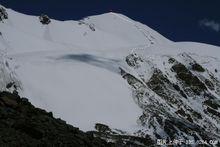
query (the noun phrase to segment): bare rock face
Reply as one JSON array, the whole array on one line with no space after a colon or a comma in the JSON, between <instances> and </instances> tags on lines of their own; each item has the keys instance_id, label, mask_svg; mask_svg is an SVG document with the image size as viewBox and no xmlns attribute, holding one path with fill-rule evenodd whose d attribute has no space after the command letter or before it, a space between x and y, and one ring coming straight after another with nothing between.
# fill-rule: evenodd
<instances>
[{"instance_id":1,"label":"bare rock face","mask_svg":"<svg viewBox=\"0 0 220 147\"><path fill-rule=\"evenodd\" d=\"M48 25L51 21L49 17L47 15L43 14L39 17L40 22L44 25Z\"/></svg>"},{"instance_id":2,"label":"bare rock face","mask_svg":"<svg viewBox=\"0 0 220 147\"><path fill-rule=\"evenodd\" d=\"M195 94L201 94L199 93L205 90L207 90L207 89L204 83L200 81L198 77L193 75L190 71L190 70L186 68L183 64L179 63L178 63L174 65L173 64L172 69L175 73L176 71L176 76L181 80L194 91L193 92L197 93ZM200 72L202 70L198 71ZM194 67L193 70L196 66ZM197 68L199 69L201 68ZM203 69L202 67L201 69Z\"/></svg>"}]
</instances>

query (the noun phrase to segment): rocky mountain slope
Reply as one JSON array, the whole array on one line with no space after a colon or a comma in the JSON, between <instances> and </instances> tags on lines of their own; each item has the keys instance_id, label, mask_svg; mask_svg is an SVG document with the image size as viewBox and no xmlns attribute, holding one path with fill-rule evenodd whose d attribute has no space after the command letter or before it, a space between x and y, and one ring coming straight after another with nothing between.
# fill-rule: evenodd
<instances>
[{"instance_id":1,"label":"rocky mountain slope","mask_svg":"<svg viewBox=\"0 0 220 147\"><path fill-rule=\"evenodd\" d=\"M51 19L46 15L41 15L40 17L24 15L3 7L0 11L1 18L0 27L1 71L2 75L0 83L1 89L12 92L17 90L21 96L28 97L30 102L37 106L53 113L55 117L60 117L70 124L78 127L84 131L88 131L95 136L111 142L133 143L134 146L145 146L156 143L157 139L166 139L167 141L176 139L189 140L197 141L202 140L216 140L210 145L216 146L220 137L220 58L220 47L200 43L186 42L172 42L147 26L132 20L121 14L111 13L88 17L78 21L59 21Z\"/></svg>"},{"instance_id":2,"label":"rocky mountain slope","mask_svg":"<svg viewBox=\"0 0 220 147\"><path fill-rule=\"evenodd\" d=\"M193 54L185 53L179 54L176 56L161 55L157 57L145 56L142 54L138 54L134 53L127 56L126 61L128 65L138 71L138 75L133 75L121 69L122 76L127 80L133 91L133 97L138 105L143 109L143 113L139 118L139 123L144 126L150 131L153 132L155 138L167 138L171 140L178 138L188 140L197 140L201 139L208 140L219 140L219 120L220 116L219 109L220 105L219 96L219 86L220 82L216 76L217 70L213 73L194 59L199 58L203 61L203 57Z\"/></svg>"}]
</instances>

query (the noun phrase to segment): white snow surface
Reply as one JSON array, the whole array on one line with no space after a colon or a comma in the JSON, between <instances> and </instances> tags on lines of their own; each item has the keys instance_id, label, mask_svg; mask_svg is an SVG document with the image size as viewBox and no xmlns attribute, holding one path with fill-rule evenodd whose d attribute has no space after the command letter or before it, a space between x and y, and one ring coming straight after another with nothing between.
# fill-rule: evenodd
<instances>
[{"instance_id":1,"label":"white snow surface","mask_svg":"<svg viewBox=\"0 0 220 147\"><path fill-rule=\"evenodd\" d=\"M23 96L28 98L34 105L53 112L56 117L60 117L69 123L85 131L93 130L95 123L101 123L109 125L111 128L115 128L132 133L139 127L136 121L143 111L135 104L128 84L121 76L119 72L119 67L130 70L123 61L128 54L134 50L143 50L143 54L150 55L166 54L171 55L176 55L182 52L189 52L198 54L202 56L211 56L215 58L219 58L220 52L220 48L215 46L198 43L187 42L175 43L167 39L155 31L140 23L132 20L121 14L111 13L88 17L80 21L65 21L52 20L49 25L42 25L36 16L30 16L18 13L8 8L9 19L0 24L0 32L3 34L0 37L0 48L6 52L8 58L12 58L9 66L14 67L17 77L21 83L22 88L20 92ZM90 30L90 25L94 27L95 31Z\"/></svg>"}]
</instances>

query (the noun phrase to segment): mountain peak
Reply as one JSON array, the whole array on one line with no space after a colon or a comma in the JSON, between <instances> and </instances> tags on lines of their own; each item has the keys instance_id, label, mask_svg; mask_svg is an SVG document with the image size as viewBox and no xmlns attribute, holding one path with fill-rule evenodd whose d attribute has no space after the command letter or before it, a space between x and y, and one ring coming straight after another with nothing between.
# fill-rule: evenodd
<instances>
[{"instance_id":1,"label":"mountain peak","mask_svg":"<svg viewBox=\"0 0 220 147\"><path fill-rule=\"evenodd\" d=\"M10 85L19 85L16 90L23 96L28 97L33 104L49 111L53 111L55 116L64 119L69 123L85 131L89 131L94 130L95 124L102 133L96 133L107 140L106 136L112 136L116 132L123 135L130 134L141 137L146 136L156 141L157 138L174 139L179 138L190 139L217 139L220 135L219 131L220 97L220 61L219 56L220 52L220 48L204 44L188 42L172 42L147 26L131 19L121 14L113 13L112 12L88 17L78 21L57 21L46 17L47 23L42 23L42 18L34 16L29 16L5 9L8 14L8 18L0 22L1 33L0 40L0 48L4 49L4 59L0 65L5 76L1 78L0 86L9 91Z\"/></svg>"}]
</instances>

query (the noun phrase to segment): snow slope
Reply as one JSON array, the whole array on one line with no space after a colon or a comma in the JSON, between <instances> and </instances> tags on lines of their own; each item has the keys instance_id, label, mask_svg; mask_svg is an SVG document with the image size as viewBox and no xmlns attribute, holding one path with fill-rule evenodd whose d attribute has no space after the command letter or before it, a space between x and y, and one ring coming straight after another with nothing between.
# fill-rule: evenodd
<instances>
[{"instance_id":1,"label":"snow slope","mask_svg":"<svg viewBox=\"0 0 220 147\"><path fill-rule=\"evenodd\" d=\"M0 37L0 44L1 52L5 52L10 68L16 73L16 77L20 82L20 92L23 96L28 97L33 104L53 112L56 117L60 117L69 123L86 131L94 129L95 123L101 123L106 124L112 128L115 128L132 133L139 131L144 126L136 122L143 113L143 108L134 96L134 91L121 76L121 68L141 81L142 79L148 81L153 74L153 69L156 67L166 74L168 66L164 66L167 56L176 58L182 62L186 62L179 55L185 53L190 54L209 71L213 73L217 70L220 71L220 64L219 59L220 51L219 47L199 43L185 42L172 42L147 26L132 20L123 15L114 13L109 13L85 18L79 21L63 21L51 20L50 25L42 25L36 16L30 16L18 13L7 8L8 18L0 22L0 32L3 34ZM147 60L138 68L134 68L126 64L125 60L128 55L136 52L142 59ZM165 101L161 99L151 89L149 93L153 93L152 96L164 103L164 107L168 107L171 115L178 117L172 113L179 108L169 108ZM173 74L170 74L169 81L176 82ZM216 72L215 76L219 79L220 75ZM191 106L190 102L196 101L184 102ZM147 129L148 133L153 130ZM146 89L147 85L143 84ZM217 122L211 121L215 124Z\"/></svg>"},{"instance_id":2,"label":"snow slope","mask_svg":"<svg viewBox=\"0 0 220 147\"><path fill-rule=\"evenodd\" d=\"M111 64L118 64L110 60L96 55L86 54L78 54L74 51L63 52L63 51L56 54L47 53L31 54L22 55L14 57L18 65L23 65L16 70L22 82L22 85L24 89L24 95L31 98L31 101L36 105L44 108L53 112L55 116L64 118L67 122L84 130L91 130L97 122L103 123L111 126L115 128L120 128L124 130L130 131L130 128L136 127L136 121L141 112L137 105L136 106L131 96L131 92L126 83L117 72L117 68L112 66Z\"/></svg>"}]
</instances>

